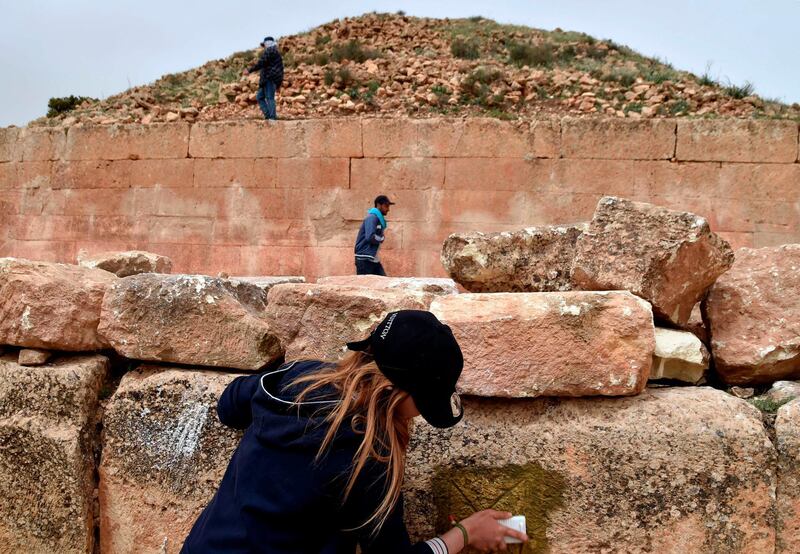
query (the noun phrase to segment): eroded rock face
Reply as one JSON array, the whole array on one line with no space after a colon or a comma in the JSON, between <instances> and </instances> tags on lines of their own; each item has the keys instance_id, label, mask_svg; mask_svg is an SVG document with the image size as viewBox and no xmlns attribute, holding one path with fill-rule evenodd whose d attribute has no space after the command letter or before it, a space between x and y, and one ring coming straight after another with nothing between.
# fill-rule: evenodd
<instances>
[{"instance_id":1,"label":"eroded rock face","mask_svg":"<svg viewBox=\"0 0 800 554\"><path fill-rule=\"evenodd\" d=\"M428 309L432 294L400 289L380 289L314 284L288 284L274 287L270 292L267 310L269 324L285 349L287 360L304 359L337 360L344 355L346 342L365 338L376 324L389 312L401 309Z\"/></svg>"},{"instance_id":2,"label":"eroded rock face","mask_svg":"<svg viewBox=\"0 0 800 554\"><path fill-rule=\"evenodd\" d=\"M650 302L657 317L683 327L688 322L693 308L719 276L732 266L734 255L728 243L712 232L705 218L690 213L675 211L645 203L641 203L613 197L604 197L599 202L589 229L577 239L577 251L572 269L572 283L574 288L584 290L628 290Z\"/></svg>"},{"instance_id":3,"label":"eroded rock face","mask_svg":"<svg viewBox=\"0 0 800 554\"><path fill-rule=\"evenodd\" d=\"M530 541L521 552L646 552L731 553L772 552L776 540L773 526L776 455L755 408L720 391L702 387L647 390L637 397L614 399L548 399L508 401L483 399L465 399L465 420L450 430L437 430L420 421L414 426L405 479L406 518L414 538L428 538L447 529L446 516L451 513L460 518L489 507L526 515Z\"/></svg>"},{"instance_id":4,"label":"eroded rock face","mask_svg":"<svg viewBox=\"0 0 800 554\"><path fill-rule=\"evenodd\" d=\"M793 553L800 552L800 399L796 399L781 407L778 411L775 425L779 460L778 465L778 487L777 494L778 516L777 553Z\"/></svg>"},{"instance_id":5,"label":"eroded rock face","mask_svg":"<svg viewBox=\"0 0 800 554\"><path fill-rule=\"evenodd\" d=\"M227 279L233 287L240 288L248 288L253 285L259 288L266 294L276 285L290 283L304 283L306 279L302 276L236 276Z\"/></svg>"},{"instance_id":6,"label":"eroded rock face","mask_svg":"<svg viewBox=\"0 0 800 554\"><path fill-rule=\"evenodd\" d=\"M491 233L477 232L451 235L443 244L441 259L445 268L455 281L471 292L546 292L571 290L570 273L575 254L576 241L589 224L582 223L574 225L532 227L513 232Z\"/></svg>"},{"instance_id":7,"label":"eroded rock face","mask_svg":"<svg viewBox=\"0 0 800 554\"><path fill-rule=\"evenodd\" d=\"M435 299L430 310L452 329L464 355L464 368L458 387L464 394L499 397L573 396L636 394L644 388L651 368L654 345L652 314L648 303L625 291L599 292L572 292L559 293L521 293L465 294Z\"/></svg>"},{"instance_id":8,"label":"eroded rock face","mask_svg":"<svg viewBox=\"0 0 800 554\"><path fill-rule=\"evenodd\" d=\"M102 270L85 268L72 265L33 261L16 258L0 258L0 343L25 347L70 351L91 351L104 348L109 345L97 332L103 296L108 287L118 280L115 276Z\"/></svg>"},{"instance_id":9,"label":"eroded rock face","mask_svg":"<svg viewBox=\"0 0 800 554\"><path fill-rule=\"evenodd\" d=\"M172 268L172 262L170 258L154 253L142 251L126 251L122 252L109 252L93 255L79 254L78 259L78 264L84 267L101 269L113 273L119 277L124 277L144 273L170 273Z\"/></svg>"},{"instance_id":10,"label":"eroded rock face","mask_svg":"<svg viewBox=\"0 0 800 554\"><path fill-rule=\"evenodd\" d=\"M690 332L656 327L655 332L655 350L650 379L668 379L677 380L693 384L699 383L709 367L709 353L707 349L696 335Z\"/></svg>"},{"instance_id":11,"label":"eroded rock face","mask_svg":"<svg viewBox=\"0 0 800 554\"><path fill-rule=\"evenodd\" d=\"M0 552L92 554L94 545L93 502L94 480L95 420L101 388L107 377L109 360L101 356L59 357L45 367L28 368L16 364L16 355L8 354L0 358Z\"/></svg>"},{"instance_id":12,"label":"eroded rock face","mask_svg":"<svg viewBox=\"0 0 800 554\"><path fill-rule=\"evenodd\" d=\"M147 554L178 553L195 520L214 494L240 437L238 433L222 425L216 416L216 403L223 390L237 375L211 371L167 369L155 366L145 366L124 376L118 389L109 401L104 418L104 446L100 470L100 544L102 552Z\"/></svg>"},{"instance_id":13,"label":"eroded rock face","mask_svg":"<svg viewBox=\"0 0 800 554\"><path fill-rule=\"evenodd\" d=\"M741 248L736 253L736 262L729 272L721 276L711 289L704 303L705 313L710 326L711 346L717 371L727 384L761 384L783 379L800 378L800 288L800 244L757 249Z\"/></svg>"},{"instance_id":14,"label":"eroded rock face","mask_svg":"<svg viewBox=\"0 0 800 554\"><path fill-rule=\"evenodd\" d=\"M452 279L424 277L388 277L373 275L346 275L344 276L331 276L318 279L318 284L381 289L395 289L422 292L437 295L458 294L458 289L456 284Z\"/></svg>"},{"instance_id":15,"label":"eroded rock face","mask_svg":"<svg viewBox=\"0 0 800 554\"><path fill-rule=\"evenodd\" d=\"M129 358L197 365L256 370L280 357L283 353L280 344L264 318L266 305L267 293L257 285L233 284L224 279L195 275L176 275L142 274L121 279L110 288L103 301L99 332L117 352Z\"/></svg>"}]
</instances>

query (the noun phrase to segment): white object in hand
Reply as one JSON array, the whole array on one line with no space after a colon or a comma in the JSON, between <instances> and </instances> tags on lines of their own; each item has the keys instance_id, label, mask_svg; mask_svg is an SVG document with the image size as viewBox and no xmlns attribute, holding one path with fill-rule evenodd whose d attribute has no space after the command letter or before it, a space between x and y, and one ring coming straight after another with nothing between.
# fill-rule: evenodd
<instances>
[{"instance_id":1,"label":"white object in hand","mask_svg":"<svg viewBox=\"0 0 800 554\"><path fill-rule=\"evenodd\" d=\"M497 522L505 526L521 532L526 535L526 519L524 515L519 515L506 519L501 519ZM507 544L520 544L523 542L516 538L507 536L503 538Z\"/></svg>"}]
</instances>

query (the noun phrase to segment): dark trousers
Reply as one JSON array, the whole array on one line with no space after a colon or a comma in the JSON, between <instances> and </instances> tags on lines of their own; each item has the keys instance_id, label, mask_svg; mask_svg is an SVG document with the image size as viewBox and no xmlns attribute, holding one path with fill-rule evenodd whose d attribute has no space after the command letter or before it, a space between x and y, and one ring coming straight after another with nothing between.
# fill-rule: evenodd
<instances>
[{"instance_id":1,"label":"dark trousers","mask_svg":"<svg viewBox=\"0 0 800 554\"><path fill-rule=\"evenodd\" d=\"M356 259L355 262L357 275L373 275L386 276L385 270L380 262L376 262L360 259Z\"/></svg>"},{"instance_id":2,"label":"dark trousers","mask_svg":"<svg viewBox=\"0 0 800 554\"><path fill-rule=\"evenodd\" d=\"M276 88L274 83L270 81L267 81L264 86L259 88L256 95L256 98L260 108L265 118L274 120L277 119L275 98Z\"/></svg>"}]
</instances>

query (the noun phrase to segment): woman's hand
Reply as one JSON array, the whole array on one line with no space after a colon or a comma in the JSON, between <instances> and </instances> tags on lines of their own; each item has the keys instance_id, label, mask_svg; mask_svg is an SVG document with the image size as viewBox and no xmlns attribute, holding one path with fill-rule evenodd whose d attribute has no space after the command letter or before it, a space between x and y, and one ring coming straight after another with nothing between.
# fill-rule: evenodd
<instances>
[{"instance_id":1,"label":"woman's hand","mask_svg":"<svg viewBox=\"0 0 800 554\"><path fill-rule=\"evenodd\" d=\"M481 551L507 551L507 545L503 539L508 536L525 542L529 541L527 535L498 523L497 519L506 519L512 517L511 513L487 509L473 514L460 522L468 532L469 545Z\"/></svg>"}]
</instances>

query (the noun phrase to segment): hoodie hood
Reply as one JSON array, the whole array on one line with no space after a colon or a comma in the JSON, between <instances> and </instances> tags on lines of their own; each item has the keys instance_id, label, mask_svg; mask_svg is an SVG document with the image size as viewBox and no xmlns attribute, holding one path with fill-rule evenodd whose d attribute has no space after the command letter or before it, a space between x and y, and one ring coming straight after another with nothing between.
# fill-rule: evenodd
<instances>
[{"instance_id":1,"label":"hoodie hood","mask_svg":"<svg viewBox=\"0 0 800 554\"><path fill-rule=\"evenodd\" d=\"M293 381L302 376L322 370L335 364L316 361L300 361L286 364L274 371L261 375L259 386L252 403L253 421L258 423L254 429L260 441L271 446L296 450L308 450L316 453L326 434L329 427L324 418L339 404L339 394L332 386L315 391L298 404L295 399L308 384L292 385ZM333 447L351 447L363 438L354 432L349 422L344 422L334 438Z\"/></svg>"}]
</instances>

